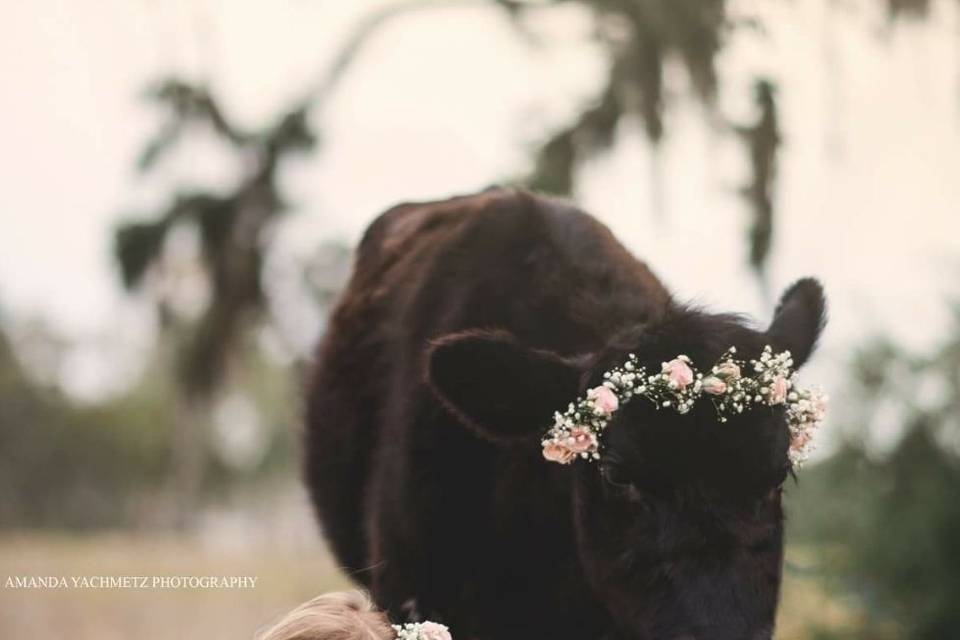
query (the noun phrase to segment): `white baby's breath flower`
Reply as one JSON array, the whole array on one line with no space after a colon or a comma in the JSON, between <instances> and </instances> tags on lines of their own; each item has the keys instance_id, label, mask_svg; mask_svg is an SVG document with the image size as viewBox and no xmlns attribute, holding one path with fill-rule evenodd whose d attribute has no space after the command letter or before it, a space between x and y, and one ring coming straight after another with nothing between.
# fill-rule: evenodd
<instances>
[{"instance_id":1,"label":"white baby's breath flower","mask_svg":"<svg viewBox=\"0 0 960 640\"><path fill-rule=\"evenodd\" d=\"M764 348L759 360L746 363L735 360L736 348L729 348L706 375L694 368L690 358L682 353L672 360L661 363L661 372L650 375L631 353L625 363L602 374L602 384L589 390L586 395L569 404L566 413L555 413L554 422L543 442L544 457L551 461L567 464L577 457L589 460L599 460L601 445L600 436L613 418L613 414L635 396L643 396L654 402L657 408L672 408L680 414L689 414L697 400L708 396L716 408L718 422L726 423L730 414L739 414L756 406L784 405L791 434L790 462L798 466L808 453L813 432L823 419L826 408L826 395L798 388L794 381L793 362L789 352L774 353L769 345ZM757 375L742 375L745 368L755 370Z\"/></svg>"}]
</instances>

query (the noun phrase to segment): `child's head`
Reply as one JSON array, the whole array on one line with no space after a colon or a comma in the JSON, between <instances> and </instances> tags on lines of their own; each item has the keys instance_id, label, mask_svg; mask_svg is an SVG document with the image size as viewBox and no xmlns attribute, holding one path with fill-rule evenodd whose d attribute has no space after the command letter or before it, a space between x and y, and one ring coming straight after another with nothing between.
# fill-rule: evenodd
<instances>
[{"instance_id":1,"label":"child's head","mask_svg":"<svg viewBox=\"0 0 960 640\"><path fill-rule=\"evenodd\" d=\"M299 606L258 636L258 640L394 640L396 635L387 618L381 611L377 610L366 595L358 591L346 591L321 595Z\"/></svg>"}]
</instances>

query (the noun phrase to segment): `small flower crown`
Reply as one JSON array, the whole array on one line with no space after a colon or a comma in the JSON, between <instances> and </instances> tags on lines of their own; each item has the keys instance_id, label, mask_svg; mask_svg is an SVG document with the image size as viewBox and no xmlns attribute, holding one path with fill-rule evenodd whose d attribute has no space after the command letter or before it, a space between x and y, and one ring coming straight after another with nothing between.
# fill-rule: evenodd
<instances>
[{"instance_id":1,"label":"small flower crown","mask_svg":"<svg viewBox=\"0 0 960 640\"><path fill-rule=\"evenodd\" d=\"M408 623L401 625L391 625L396 633L396 640L451 640L451 635L448 628L444 625L429 621L414 623Z\"/></svg>"},{"instance_id":2,"label":"small flower crown","mask_svg":"<svg viewBox=\"0 0 960 640\"><path fill-rule=\"evenodd\" d=\"M672 408L681 414L687 413L698 399L707 396L712 400L720 422L726 422L729 416L757 406L785 405L791 440L788 455L792 465L799 467L809 455L812 435L824 419L828 397L820 390L801 389L796 384L790 351L775 353L769 345L764 347L760 360L750 360L749 365L735 358L736 348L730 347L707 374L696 372L688 356L682 355L662 364L660 374L649 374L638 362L637 355L630 353L625 363L604 373L602 385L588 390L586 395L571 403L564 413L555 413L555 422L542 441L543 455L549 461L567 465L578 457L589 461L600 459L600 436L619 407L638 395L649 399L658 408Z\"/></svg>"}]
</instances>

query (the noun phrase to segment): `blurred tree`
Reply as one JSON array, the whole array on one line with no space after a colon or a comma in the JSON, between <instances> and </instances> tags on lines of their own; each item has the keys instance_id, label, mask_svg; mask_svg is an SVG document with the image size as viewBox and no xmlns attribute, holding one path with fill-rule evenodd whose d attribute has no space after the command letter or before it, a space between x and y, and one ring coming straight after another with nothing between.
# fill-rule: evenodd
<instances>
[{"instance_id":1,"label":"blurred tree","mask_svg":"<svg viewBox=\"0 0 960 640\"><path fill-rule=\"evenodd\" d=\"M664 77L666 65L675 61L685 70L695 97L703 104L711 118L716 118L715 106L718 84L716 60L734 30L741 27L756 28L760 22L755 18L734 18L726 0L579 0L593 15L595 39L609 59L608 76L594 103L582 110L569 125L562 127L546 140L537 153L529 182L533 187L554 193L569 194L573 191L575 171L580 163L615 144L618 124L626 120L639 118L654 153L663 138L666 106ZM745 191L753 219L748 236L750 264L761 278L766 265L773 229L773 169L779 137L776 127L776 104L773 98L772 83L758 78L755 82L756 100L761 111L760 122L749 128L733 127L740 130L750 158L752 179Z\"/></svg>"},{"instance_id":2,"label":"blurred tree","mask_svg":"<svg viewBox=\"0 0 960 640\"><path fill-rule=\"evenodd\" d=\"M585 106L566 124L549 136L536 151L532 171L525 181L535 188L559 194L570 194L574 187L576 170L581 163L616 143L618 124L638 118L655 154L665 132L665 67L673 62L686 72L694 96L705 108L709 119L723 121L715 109L719 79L716 67L718 56L739 29L763 33L763 20L756 14L744 13L744 6L723 0L548 0L544 2L521 2L512 7L511 15L517 22L545 6L580 4L592 14L594 39L608 58L608 74L592 103ZM732 122L725 127L738 131L748 157L751 176L744 192L750 218L746 236L750 264L762 286L775 230L775 166L780 140L774 82L757 76L751 85L760 115L757 123L744 127ZM882 0L891 22L904 18L921 19L930 15L931 0Z\"/></svg>"},{"instance_id":3,"label":"blurred tree","mask_svg":"<svg viewBox=\"0 0 960 640\"><path fill-rule=\"evenodd\" d=\"M179 345L175 359L180 392L171 451L173 468L171 493L178 503L176 522L184 527L191 518L203 476L207 441L202 426L207 423L211 395L223 382L231 357L240 353L245 334L258 323L266 302L261 285L261 272L271 230L286 207L277 183L279 167L287 157L313 149L317 141L307 122L307 103L291 109L261 131L246 132L231 123L207 89L171 78L159 84L149 97L168 113L168 121L146 146L138 164L143 171L151 170L193 124L206 125L240 157L247 171L230 192L198 191L176 192L164 208L147 221L125 222L117 230L114 244L124 283L130 289L142 287L149 273L163 269L167 236L177 227L190 227L198 233L209 298L197 321L185 321L177 315L165 290L153 287L163 328L174 335Z\"/></svg>"},{"instance_id":4,"label":"blurred tree","mask_svg":"<svg viewBox=\"0 0 960 640\"><path fill-rule=\"evenodd\" d=\"M536 188L563 193L571 192L576 164L594 153L609 148L615 139L618 122L633 116L639 117L649 140L654 147L660 142L664 132L664 65L673 59L680 62L686 71L696 95L705 105L712 106L716 97L717 79L715 60L723 45L724 36L733 25L724 0L578 0L591 12L594 23L594 37L610 60L606 81L594 104L588 106L567 126L562 128L546 141L540 150L530 182ZM516 11L514 16L523 17L524 11ZM563 4L565 0L557 0L551 4ZM523 5L528 11L535 5Z\"/></svg>"},{"instance_id":5,"label":"blurred tree","mask_svg":"<svg viewBox=\"0 0 960 640\"><path fill-rule=\"evenodd\" d=\"M773 83L766 79L758 79L755 85L755 102L759 111L759 118L753 126L737 128L748 148L752 179L742 190L742 194L749 204L753 217L748 236L750 249L749 262L764 286L764 268L770 254L773 233L774 189L776 174L776 162L780 139Z\"/></svg>"},{"instance_id":6,"label":"blurred tree","mask_svg":"<svg viewBox=\"0 0 960 640\"><path fill-rule=\"evenodd\" d=\"M879 341L861 350L851 365L853 386L844 396L849 421L842 447L832 458L804 472L799 488L791 494L789 506L795 538L843 549L838 553L825 555L829 563L823 569L840 580L846 591L855 595L866 612L858 638L873 639L891 637L930 640L956 637L960 622L960 501L956 498L960 483L960 305L956 306L954 330L931 357L911 357L887 341ZM895 445L877 449L876 424L903 428Z\"/></svg>"},{"instance_id":7,"label":"blurred tree","mask_svg":"<svg viewBox=\"0 0 960 640\"><path fill-rule=\"evenodd\" d=\"M306 105L293 109L262 131L251 133L243 132L229 123L207 89L168 79L150 94L154 101L169 111L169 121L146 147L140 161L142 170L150 170L165 152L171 148L189 124L196 122L207 125L247 162L248 172L230 192L223 194L210 191L176 193L165 208L147 222L122 223L116 234L116 253L127 288L139 288L150 269L162 264L166 235L178 225L189 225L199 231L205 274L209 281L211 298L183 353L181 372L185 389L192 395L207 395L219 384L224 373L230 346L247 323L254 321L264 305L264 293L261 288L261 270L269 232L286 207L277 185L277 172L282 161L291 155L313 149L316 140L306 121ZM162 318L172 321L168 300L160 299Z\"/></svg>"},{"instance_id":8,"label":"blurred tree","mask_svg":"<svg viewBox=\"0 0 960 640\"><path fill-rule=\"evenodd\" d=\"M169 404L160 394L152 394L149 379L125 396L94 406L75 407L55 386L36 382L22 365L0 326L0 528L61 526L84 528L132 524L140 505L151 504L152 488L163 475Z\"/></svg>"},{"instance_id":9,"label":"blurred tree","mask_svg":"<svg viewBox=\"0 0 960 640\"><path fill-rule=\"evenodd\" d=\"M177 392L170 375L170 355L163 345L149 354L144 373L134 386L117 396L89 404L78 404L47 381L44 373L30 359L47 360L43 350L14 348L0 323L0 529L59 528L89 530L116 527L160 527L170 525L170 496L164 489L164 481L169 475L172 451L170 445L177 409L169 400ZM264 481L289 478L295 457L296 432L288 427L298 419L297 391L285 368L251 350L244 350L242 366L245 376L231 388L252 402L261 414L270 416L270 424L259 426L253 452L247 431L246 459L238 461L218 447L203 452L207 478L203 488L206 496L263 485ZM60 337L31 326L29 330L32 341L64 342Z\"/></svg>"},{"instance_id":10,"label":"blurred tree","mask_svg":"<svg viewBox=\"0 0 960 640\"><path fill-rule=\"evenodd\" d=\"M904 16L915 18L923 18L929 15L931 0L886 0L888 13L891 20Z\"/></svg>"}]
</instances>

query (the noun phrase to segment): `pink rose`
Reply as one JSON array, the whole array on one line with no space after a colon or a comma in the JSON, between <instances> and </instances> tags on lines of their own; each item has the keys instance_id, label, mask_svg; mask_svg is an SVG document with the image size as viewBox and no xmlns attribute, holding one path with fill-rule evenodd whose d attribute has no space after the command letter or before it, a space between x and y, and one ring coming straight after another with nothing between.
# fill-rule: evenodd
<instances>
[{"instance_id":1,"label":"pink rose","mask_svg":"<svg viewBox=\"0 0 960 640\"><path fill-rule=\"evenodd\" d=\"M594 435L590 430L582 426L577 426L570 430L570 435L566 440L565 445L567 449L575 453L581 453L590 450L595 446L596 442Z\"/></svg>"},{"instance_id":2,"label":"pink rose","mask_svg":"<svg viewBox=\"0 0 960 640\"><path fill-rule=\"evenodd\" d=\"M788 382L784 376L777 376L770 385L768 401L771 405L783 403L786 399L788 388Z\"/></svg>"},{"instance_id":3,"label":"pink rose","mask_svg":"<svg viewBox=\"0 0 960 640\"><path fill-rule=\"evenodd\" d=\"M556 462L560 464L568 464L573 461L576 455L575 453L562 444L553 440L549 440L543 443L543 455L545 459L552 462Z\"/></svg>"},{"instance_id":4,"label":"pink rose","mask_svg":"<svg viewBox=\"0 0 960 640\"><path fill-rule=\"evenodd\" d=\"M448 628L444 625L429 621L419 624L419 637L423 640L452 640Z\"/></svg>"},{"instance_id":5,"label":"pink rose","mask_svg":"<svg viewBox=\"0 0 960 640\"><path fill-rule=\"evenodd\" d=\"M612 390L605 386L601 385L587 391L587 398L592 401L594 406L603 413L608 415L617 410L619 405L619 401L617 396Z\"/></svg>"},{"instance_id":6,"label":"pink rose","mask_svg":"<svg viewBox=\"0 0 960 640\"><path fill-rule=\"evenodd\" d=\"M702 385L703 392L713 395L720 395L726 392L727 386L725 382L716 376L709 376L703 380Z\"/></svg>"},{"instance_id":7,"label":"pink rose","mask_svg":"<svg viewBox=\"0 0 960 640\"><path fill-rule=\"evenodd\" d=\"M683 390L685 387L693 382L694 376L693 371L683 359L676 358L663 365L663 372L667 374L670 382L679 390Z\"/></svg>"},{"instance_id":8,"label":"pink rose","mask_svg":"<svg viewBox=\"0 0 960 640\"><path fill-rule=\"evenodd\" d=\"M822 393L815 393L812 399L814 418L818 422L823 420L826 414L828 403L828 399L826 395Z\"/></svg>"},{"instance_id":9,"label":"pink rose","mask_svg":"<svg viewBox=\"0 0 960 640\"><path fill-rule=\"evenodd\" d=\"M801 425L800 430L791 438L790 449L795 452L802 451L811 439L812 435L808 429L808 425Z\"/></svg>"},{"instance_id":10,"label":"pink rose","mask_svg":"<svg viewBox=\"0 0 960 640\"><path fill-rule=\"evenodd\" d=\"M722 377L735 379L740 377L740 370L739 366L732 362L727 361L722 363L717 366L717 375Z\"/></svg>"}]
</instances>

